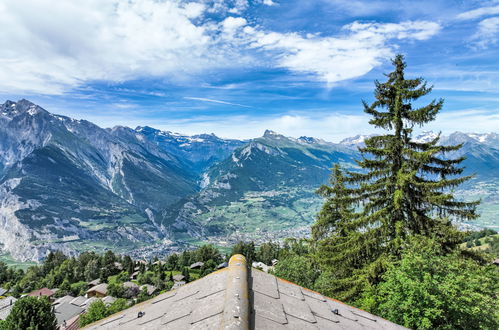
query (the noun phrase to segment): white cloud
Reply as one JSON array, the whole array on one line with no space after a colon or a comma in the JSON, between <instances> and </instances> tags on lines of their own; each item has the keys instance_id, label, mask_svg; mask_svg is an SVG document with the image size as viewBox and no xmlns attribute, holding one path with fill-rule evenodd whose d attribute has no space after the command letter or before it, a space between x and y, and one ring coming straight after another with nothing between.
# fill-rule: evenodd
<instances>
[{"instance_id":1,"label":"white cloud","mask_svg":"<svg viewBox=\"0 0 499 330\"><path fill-rule=\"evenodd\" d=\"M184 97L184 99L200 101L214 103L229 105L237 106L242 107L251 108L251 106L244 105L235 103L228 102L220 100L211 99L207 98L195 97Z\"/></svg>"},{"instance_id":2,"label":"white cloud","mask_svg":"<svg viewBox=\"0 0 499 330\"><path fill-rule=\"evenodd\" d=\"M317 35L309 35L303 36L297 33L287 33L267 32L248 26L243 29L244 33L243 39L253 48L260 49L273 52L277 59L279 66L284 67L292 71L309 74L315 74L330 85L344 80L362 76L380 64L381 60L393 55L393 46L389 42L394 39L425 40L437 33L441 27L437 23L424 21L410 21L398 24L366 23L355 22L344 27L345 35L337 37L324 37Z\"/></svg>"},{"instance_id":3,"label":"white cloud","mask_svg":"<svg viewBox=\"0 0 499 330\"><path fill-rule=\"evenodd\" d=\"M166 77L170 79L186 79L199 73L214 69L258 64L273 67L284 67L293 72L315 76L330 84L364 75L392 54L397 40L425 40L439 31L439 24L425 21L405 22L398 24L366 23L355 23L345 26L339 36L303 35L296 33L279 33L265 30L258 26L251 26L244 17L226 17L219 24L205 17L205 13L216 11L220 13L241 13L248 8L249 2L245 0L219 1L193 0L189 2L180 0L131 0L127 1L113 0L104 1L98 0L64 1L54 2L50 0L3 0L0 5L0 93L32 93L59 94L92 81L106 81L117 82L150 77Z\"/></svg>"},{"instance_id":4,"label":"white cloud","mask_svg":"<svg viewBox=\"0 0 499 330\"><path fill-rule=\"evenodd\" d=\"M499 17L493 17L482 20L478 25L478 29L471 39L476 40L476 44L480 47L484 48L490 45L497 43L499 39Z\"/></svg>"},{"instance_id":5,"label":"white cloud","mask_svg":"<svg viewBox=\"0 0 499 330\"><path fill-rule=\"evenodd\" d=\"M180 72L184 74L201 70L206 66L216 66L221 55L211 48L210 25L197 25L192 22L202 17L205 8L203 4L191 2L187 3L175 0L166 0L162 2L146 0L121 1L117 0L105 1L94 0L54 2L50 0L25 1L5 0L0 4L0 44L0 91L32 91L46 93L62 93L66 88L91 80L107 80L118 81L136 78L142 76L160 76L170 73Z\"/></svg>"},{"instance_id":6,"label":"white cloud","mask_svg":"<svg viewBox=\"0 0 499 330\"><path fill-rule=\"evenodd\" d=\"M271 0L262 0L262 3L265 5L269 6L273 6L277 5L277 3Z\"/></svg>"},{"instance_id":7,"label":"white cloud","mask_svg":"<svg viewBox=\"0 0 499 330\"><path fill-rule=\"evenodd\" d=\"M458 15L457 16L458 19L466 20L470 20L479 18L484 16L488 16L492 15L499 14L499 5L495 5L497 6L490 6L478 8L473 10L464 12Z\"/></svg>"},{"instance_id":8,"label":"white cloud","mask_svg":"<svg viewBox=\"0 0 499 330\"><path fill-rule=\"evenodd\" d=\"M127 117L129 113L122 113L112 116L108 114L96 115L85 118L104 127L111 127L117 125L122 125L134 127L148 125L160 129L173 131L188 134L213 133L221 137L229 138L248 139L261 136L266 129L270 129L287 136L295 137L306 136L321 138L327 141L338 142L345 138L361 134L381 133L384 131L374 128L368 124L370 117L360 111L356 114L347 114L328 111L330 112L316 112L312 115L289 113L275 116L261 117L242 115L227 116L222 118L203 116L195 118L178 120L169 118L149 120L142 118ZM480 110L448 111L444 110L437 116L437 120L421 128L416 129L415 134L428 130L439 131L446 135L456 131L481 133L496 132L499 125L499 112ZM72 115L60 110L61 114Z\"/></svg>"}]
</instances>

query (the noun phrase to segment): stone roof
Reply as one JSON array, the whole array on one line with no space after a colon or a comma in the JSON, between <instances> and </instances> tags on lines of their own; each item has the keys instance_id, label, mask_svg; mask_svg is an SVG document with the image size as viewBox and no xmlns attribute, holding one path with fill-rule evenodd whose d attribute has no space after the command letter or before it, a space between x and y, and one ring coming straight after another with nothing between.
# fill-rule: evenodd
<instances>
[{"instance_id":1,"label":"stone roof","mask_svg":"<svg viewBox=\"0 0 499 330\"><path fill-rule=\"evenodd\" d=\"M179 282L179 281L183 281L185 278L185 276L181 274L177 274L173 276L174 281Z\"/></svg>"},{"instance_id":2,"label":"stone roof","mask_svg":"<svg viewBox=\"0 0 499 330\"><path fill-rule=\"evenodd\" d=\"M133 282L127 281L128 282L124 282L123 285L124 288L134 288L139 289L139 285L137 285L137 284Z\"/></svg>"},{"instance_id":3,"label":"stone roof","mask_svg":"<svg viewBox=\"0 0 499 330\"><path fill-rule=\"evenodd\" d=\"M36 290L29 293L28 296L46 296L51 297L55 293L54 291L47 288L41 288L43 289Z\"/></svg>"},{"instance_id":4,"label":"stone roof","mask_svg":"<svg viewBox=\"0 0 499 330\"><path fill-rule=\"evenodd\" d=\"M17 300L15 297L12 297L10 296L3 299L0 299L0 320L5 320L10 313L11 310Z\"/></svg>"},{"instance_id":5,"label":"stone roof","mask_svg":"<svg viewBox=\"0 0 499 330\"><path fill-rule=\"evenodd\" d=\"M55 315L57 319L57 325L61 325L65 322L63 321L68 321L74 317L84 312L84 308L75 305L67 302L65 302L55 306Z\"/></svg>"},{"instance_id":6,"label":"stone roof","mask_svg":"<svg viewBox=\"0 0 499 330\"><path fill-rule=\"evenodd\" d=\"M406 329L391 322L294 284L255 269L248 270L244 257L236 254L229 262L229 267L215 272L179 288L160 295L155 298L132 307L90 325L87 329L118 329L122 330L149 329L255 329L272 330L301 329Z\"/></svg>"},{"instance_id":7,"label":"stone roof","mask_svg":"<svg viewBox=\"0 0 499 330\"><path fill-rule=\"evenodd\" d=\"M83 306L85 302L86 301L89 299L83 296L77 296L79 297L75 297L72 301L71 299L70 303L75 305L78 306Z\"/></svg>"},{"instance_id":8,"label":"stone roof","mask_svg":"<svg viewBox=\"0 0 499 330\"><path fill-rule=\"evenodd\" d=\"M107 293L107 290L108 284L104 283L100 284L99 284L87 290L87 293L92 292L98 292L104 295L108 294Z\"/></svg>"},{"instance_id":9,"label":"stone roof","mask_svg":"<svg viewBox=\"0 0 499 330\"><path fill-rule=\"evenodd\" d=\"M95 286L101 284L101 281L99 277L98 279L96 279L92 281L91 280L88 284L88 286L92 287L90 286Z\"/></svg>"},{"instance_id":10,"label":"stone roof","mask_svg":"<svg viewBox=\"0 0 499 330\"><path fill-rule=\"evenodd\" d=\"M140 290L143 290L143 288L146 288L148 296L149 295L151 295L158 289L154 286L149 284L145 284L140 287Z\"/></svg>"},{"instance_id":11,"label":"stone roof","mask_svg":"<svg viewBox=\"0 0 499 330\"><path fill-rule=\"evenodd\" d=\"M100 299L107 305L110 305L116 301L118 299L116 298L111 296L107 296Z\"/></svg>"},{"instance_id":12,"label":"stone roof","mask_svg":"<svg viewBox=\"0 0 499 330\"><path fill-rule=\"evenodd\" d=\"M204 266L204 263L202 262L196 262L190 265L190 269L196 269L200 268Z\"/></svg>"},{"instance_id":13,"label":"stone roof","mask_svg":"<svg viewBox=\"0 0 499 330\"><path fill-rule=\"evenodd\" d=\"M70 295L66 295L66 296L61 297L57 299L53 302L53 306L54 305L65 303L70 303L76 298Z\"/></svg>"}]
</instances>

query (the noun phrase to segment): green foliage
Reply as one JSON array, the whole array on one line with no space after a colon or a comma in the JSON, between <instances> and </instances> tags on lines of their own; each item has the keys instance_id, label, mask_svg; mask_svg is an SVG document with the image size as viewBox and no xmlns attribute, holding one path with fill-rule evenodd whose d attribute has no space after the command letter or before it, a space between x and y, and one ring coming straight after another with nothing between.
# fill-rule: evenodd
<instances>
[{"instance_id":1,"label":"green foliage","mask_svg":"<svg viewBox=\"0 0 499 330\"><path fill-rule=\"evenodd\" d=\"M254 242L244 242L240 241L235 245L233 247L230 254L231 256L236 254L240 254L244 255L246 259L248 264L251 265L254 260L255 260L256 256L255 246Z\"/></svg>"},{"instance_id":2,"label":"green foliage","mask_svg":"<svg viewBox=\"0 0 499 330\"><path fill-rule=\"evenodd\" d=\"M402 54L393 59L394 71L389 74L386 82L375 82L375 101L370 105L364 102L364 111L371 116L370 125L389 131L384 135L376 135L365 140L365 147L359 148L362 158L358 163L362 171L356 172L348 171L344 177L338 166L334 168L330 186L321 187L318 192L327 199L313 229L314 238L318 239L317 258L323 269L331 273L336 279L330 289L338 299L355 300L364 288L380 282L382 275L392 259L399 259L405 242L412 234L435 238L435 243L451 252L462 240L462 236L452 225L450 219L473 220L476 216L475 209L478 202L462 202L455 199L452 190L471 177L458 177L464 170L459 166L464 158L452 159L442 156L446 153L456 151L462 146L441 146L438 137L428 142L416 142L411 139L414 125L422 126L435 119L443 104L443 100L435 100L419 108L413 108L412 102L430 93L432 89L422 78L405 79L404 72L406 66Z\"/></svg>"},{"instance_id":3,"label":"green foliage","mask_svg":"<svg viewBox=\"0 0 499 330\"><path fill-rule=\"evenodd\" d=\"M499 289L499 273L494 266L484 266L468 258L464 258L457 252L444 255L434 249L423 248L421 244L406 251L400 261L390 265L383 277L383 282L367 290L360 302L361 306L376 314L391 320L396 323L415 329L495 329L499 328L499 302L496 295ZM431 241L424 244L428 246L436 246Z\"/></svg>"},{"instance_id":4,"label":"green foliage","mask_svg":"<svg viewBox=\"0 0 499 330\"><path fill-rule=\"evenodd\" d=\"M268 242L266 242L261 245L258 249L257 253L256 254L256 260L264 263L267 265L271 265L273 259L279 259L279 257L280 247L278 243Z\"/></svg>"},{"instance_id":5,"label":"green foliage","mask_svg":"<svg viewBox=\"0 0 499 330\"><path fill-rule=\"evenodd\" d=\"M319 240L327 238L333 233L342 237L346 235L346 226L341 224L349 221L352 216L353 211L351 205L351 201L349 197L349 192L345 185L345 179L339 164L335 164L329 181L331 186L323 185L316 192L326 199L321 210L318 215L315 223L312 227L312 238L315 240Z\"/></svg>"},{"instance_id":6,"label":"green foliage","mask_svg":"<svg viewBox=\"0 0 499 330\"><path fill-rule=\"evenodd\" d=\"M57 322L50 302L46 297L27 297L17 300L9 315L1 326L1 329L10 330L49 330L56 329Z\"/></svg>"},{"instance_id":7,"label":"green foliage","mask_svg":"<svg viewBox=\"0 0 499 330\"><path fill-rule=\"evenodd\" d=\"M120 282L113 282L109 284L107 290L107 294L113 297L120 298L124 296L125 292L125 288L124 288L122 283Z\"/></svg>"},{"instance_id":8,"label":"green foliage","mask_svg":"<svg viewBox=\"0 0 499 330\"><path fill-rule=\"evenodd\" d=\"M90 304L90 305L86 313L82 314L82 315L79 322L81 328L82 327L89 324L104 318L110 315L104 303L99 299Z\"/></svg>"},{"instance_id":9,"label":"green foliage","mask_svg":"<svg viewBox=\"0 0 499 330\"><path fill-rule=\"evenodd\" d=\"M185 267L182 270L182 274L185 278L185 282L189 282L190 280L190 275L189 268Z\"/></svg>"},{"instance_id":10,"label":"green foliage","mask_svg":"<svg viewBox=\"0 0 499 330\"><path fill-rule=\"evenodd\" d=\"M146 271L138 276L137 280L139 284L143 285L144 284L153 284L154 282L154 278L155 274L154 273L150 271Z\"/></svg>"},{"instance_id":11,"label":"green foliage","mask_svg":"<svg viewBox=\"0 0 499 330\"><path fill-rule=\"evenodd\" d=\"M279 261L275 268L275 275L304 287L309 288L313 288L314 283L320 273L316 265L310 257L302 256L291 256Z\"/></svg>"},{"instance_id":12,"label":"green foliage","mask_svg":"<svg viewBox=\"0 0 499 330\"><path fill-rule=\"evenodd\" d=\"M85 294L87 290L87 286L88 286L87 282L81 281L80 281L70 285L70 290L72 295L75 296L80 296L85 295Z\"/></svg>"},{"instance_id":13,"label":"green foliage","mask_svg":"<svg viewBox=\"0 0 499 330\"><path fill-rule=\"evenodd\" d=\"M464 238L464 242L467 242L482 238L488 236L495 235L498 233L494 230L490 229L483 229L479 231L473 231L468 233Z\"/></svg>"},{"instance_id":14,"label":"green foliage","mask_svg":"<svg viewBox=\"0 0 499 330\"><path fill-rule=\"evenodd\" d=\"M205 244L207 245L203 245L195 251L195 253L194 257L195 261L193 262L197 262L199 261L205 263L211 260L215 263L221 263L222 261L222 257L219 250L213 245L211 244Z\"/></svg>"},{"instance_id":15,"label":"green foliage","mask_svg":"<svg viewBox=\"0 0 499 330\"><path fill-rule=\"evenodd\" d=\"M127 308L128 308L129 304L126 299L122 298L119 298L114 302L107 308L109 316L110 315L111 315Z\"/></svg>"}]
</instances>

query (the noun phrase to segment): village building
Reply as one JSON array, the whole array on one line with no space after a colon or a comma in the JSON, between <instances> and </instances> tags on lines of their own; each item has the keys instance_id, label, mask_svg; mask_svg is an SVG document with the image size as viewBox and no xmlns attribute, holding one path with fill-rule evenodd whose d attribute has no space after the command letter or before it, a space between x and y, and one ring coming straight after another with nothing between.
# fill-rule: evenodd
<instances>
[{"instance_id":1,"label":"village building","mask_svg":"<svg viewBox=\"0 0 499 330\"><path fill-rule=\"evenodd\" d=\"M101 281L99 277L98 279L96 279L92 281L91 280L88 284L89 289L90 288L97 285L101 284Z\"/></svg>"},{"instance_id":2,"label":"village building","mask_svg":"<svg viewBox=\"0 0 499 330\"><path fill-rule=\"evenodd\" d=\"M174 282L174 284L171 289L172 290L178 289L180 287L185 285L187 283L184 281L177 281L179 282Z\"/></svg>"},{"instance_id":3,"label":"village building","mask_svg":"<svg viewBox=\"0 0 499 330\"><path fill-rule=\"evenodd\" d=\"M197 262L195 263L194 263L190 265L190 269L199 269L203 267L204 265L204 263L202 262Z\"/></svg>"},{"instance_id":4,"label":"village building","mask_svg":"<svg viewBox=\"0 0 499 330\"><path fill-rule=\"evenodd\" d=\"M8 316L10 313L13 306L17 300L15 297L13 297L9 296L0 300L0 320L5 320Z\"/></svg>"},{"instance_id":5,"label":"village building","mask_svg":"<svg viewBox=\"0 0 499 330\"><path fill-rule=\"evenodd\" d=\"M148 284L144 284L146 285L142 285L140 288L141 291L145 288L147 292L148 295L151 295L157 291L157 288L155 286Z\"/></svg>"},{"instance_id":6,"label":"village building","mask_svg":"<svg viewBox=\"0 0 499 330\"><path fill-rule=\"evenodd\" d=\"M104 303L107 306L111 305L113 303L118 299L116 298L111 296L107 296L101 299Z\"/></svg>"},{"instance_id":7,"label":"village building","mask_svg":"<svg viewBox=\"0 0 499 330\"><path fill-rule=\"evenodd\" d=\"M64 325L64 324L68 325L68 321L72 319L76 316L79 316L86 310L83 308L75 305L68 302L64 302L59 304L55 306L54 311L57 320L57 324L59 327Z\"/></svg>"},{"instance_id":8,"label":"village building","mask_svg":"<svg viewBox=\"0 0 499 330\"><path fill-rule=\"evenodd\" d=\"M274 268L273 266L269 266L262 262L253 262L252 265L252 267L263 271L267 273L271 270L275 269Z\"/></svg>"},{"instance_id":9,"label":"village building","mask_svg":"<svg viewBox=\"0 0 499 330\"><path fill-rule=\"evenodd\" d=\"M66 295L66 296L61 297L55 300L52 305L56 305L66 303L70 303L76 298L70 295Z\"/></svg>"},{"instance_id":10,"label":"village building","mask_svg":"<svg viewBox=\"0 0 499 330\"><path fill-rule=\"evenodd\" d=\"M9 290L5 289L0 287L0 296L4 296Z\"/></svg>"},{"instance_id":11,"label":"village building","mask_svg":"<svg viewBox=\"0 0 499 330\"><path fill-rule=\"evenodd\" d=\"M177 274L173 276L173 277L174 282L179 282L184 281L185 277L185 276L181 274Z\"/></svg>"},{"instance_id":12,"label":"village building","mask_svg":"<svg viewBox=\"0 0 499 330\"><path fill-rule=\"evenodd\" d=\"M47 288L41 288L43 289L36 290L31 292L26 295L29 296L45 296L49 298L50 299L52 299L53 295L55 294L56 290L52 290Z\"/></svg>"},{"instance_id":13,"label":"village building","mask_svg":"<svg viewBox=\"0 0 499 330\"><path fill-rule=\"evenodd\" d=\"M89 325L86 329L92 330L109 329L131 330L140 329L242 329L274 330L299 329L389 329L396 330L405 328L382 318L327 297L256 269L248 269L245 258L241 255L236 255L231 258L228 267L185 285Z\"/></svg>"},{"instance_id":14,"label":"village building","mask_svg":"<svg viewBox=\"0 0 499 330\"><path fill-rule=\"evenodd\" d=\"M89 289L88 289L86 294L88 298L93 297L99 297L99 298L107 296L107 290L108 284L104 283L97 285Z\"/></svg>"},{"instance_id":15,"label":"village building","mask_svg":"<svg viewBox=\"0 0 499 330\"><path fill-rule=\"evenodd\" d=\"M226 268L228 265L228 263L226 262L224 262L220 264L216 267L217 270L220 269Z\"/></svg>"}]
</instances>

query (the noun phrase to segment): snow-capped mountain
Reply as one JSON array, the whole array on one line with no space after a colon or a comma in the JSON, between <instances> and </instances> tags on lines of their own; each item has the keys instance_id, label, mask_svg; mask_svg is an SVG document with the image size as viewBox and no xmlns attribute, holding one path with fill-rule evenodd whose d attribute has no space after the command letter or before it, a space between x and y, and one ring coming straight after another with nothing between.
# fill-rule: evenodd
<instances>
[{"instance_id":1,"label":"snow-capped mountain","mask_svg":"<svg viewBox=\"0 0 499 330\"><path fill-rule=\"evenodd\" d=\"M23 260L38 260L50 249L61 249L69 253L97 246L128 250L165 240L179 242L189 237L202 238L206 235L221 237L257 232L271 239L281 234L288 235L299 226L310 226L323 200L313 193L322 183L326 183L333 163L339 163L345 168L356 170L357 148L371 135L359 135L334 143L311 137L291 138L267 129L262 137L246 141L220 138L212 134L187 135L143 127L131 128L119 126L105 130L87 121L53 114L26 100L8 101L0 105L0 248ZM456 132L439 140L444 144L464 144L461 149L447 156L465 156L466 174L477 174L465 187L472 195L482 198L484 217L494 224L492 216L497 206L497 178L499 174L499 142L497 133L478 134ZM425 132L414 137L419 141L428 141L436 138L437 133Z\"/></svg>"},{"instance_id":2,"label":"snow-capped mountain","mask_svg":"<svg viewBox=\"0 0 499 330\"><path fill-rule=\"evenodd\" d=\"M232 139L222 139L213 134L203 134L190 136L168 131L161 131L147 126L143 127L138 126L135 131L142 135L148 140L158 146L162 149L182 159L188 163L196 173L200 173L208 168L215 163L224 159L229 156L232 151L246 143L247 141Z\"/></svg>"},{"instance_id":3,"label":"snow-capped mountain","mask_svg":"<svg viewBox=\"0 0 499 330\"><path fill-rule=\"evenodd\" d=\"M196 192L196 176L186 170L182 161L147 141L130 129L118 127L107 131L89 122L51 114L40 107L26 100L15 102L8 101L0 106L0 236L0 245L15 257L22 259L38 259L48 247L56 245L62 249L73 250L91 240L105 240L122 246L125 242L140 244L155 241L168 234L168 224L163 223L160 217L162 209L175 203L185 196Z\"/></svg>"}]
</instances>

